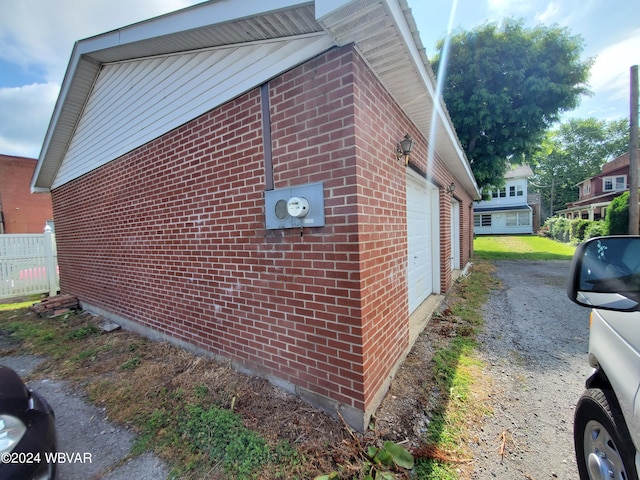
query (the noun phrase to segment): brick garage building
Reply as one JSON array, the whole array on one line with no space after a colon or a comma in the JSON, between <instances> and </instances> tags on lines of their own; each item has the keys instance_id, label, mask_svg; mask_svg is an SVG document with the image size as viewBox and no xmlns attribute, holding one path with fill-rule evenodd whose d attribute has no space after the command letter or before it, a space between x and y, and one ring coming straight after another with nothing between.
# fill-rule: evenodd
<instances>
[{"instance_id":1,"label":"brick garage building","mask_svg":"<svg viewBox=\"0 0 640 480\"><path fill-rule=\"evenodd\" d=\"M31 188L52 192L62 292L76 294L84 307L122 323L127 328L207 354L231 360L237 369L259 375L329 411L341 411L348 422L362 430L380 401L426 315L424 305L450 286L454 272L464 266L472 252L473 222L471 204L480 194L442 103L434 100L434 79L405 0L323 1L210 2L76 43ZM397 144L407 132L415 141L410 157L396 154ZM309 200L305 218L288 209L292 196Z\"/></svg>"},{"instance_id":2,"label":"brick garage building","mask_svg":"<svg viewBox=\"0 0 640 480\"><path fill-rule=\"evenodd\" d=\"M47 222L53 219L51 196L47 193L35 195L30 192L30 182L37 163L37 159L10 155L0 155L0 234L39 234L43 232Z\"/></svg>"}]
</instances>

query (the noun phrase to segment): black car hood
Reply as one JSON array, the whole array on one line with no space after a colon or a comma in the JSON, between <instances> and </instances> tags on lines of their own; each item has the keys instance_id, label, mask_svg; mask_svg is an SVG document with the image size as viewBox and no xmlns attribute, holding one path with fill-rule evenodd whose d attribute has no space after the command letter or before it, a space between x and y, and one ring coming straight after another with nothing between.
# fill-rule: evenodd
<instances>
[{"instance_id":1,"label":"black car hood","mask_svg":"<svg viewBox=\"0 0 640 480\"><path fill-rule=\"evenodd\" d=\"M27 410L30 396L30 392L17 373L7 367L0 365L0 413L9 413Z\"/></svg>"}]
</instances>

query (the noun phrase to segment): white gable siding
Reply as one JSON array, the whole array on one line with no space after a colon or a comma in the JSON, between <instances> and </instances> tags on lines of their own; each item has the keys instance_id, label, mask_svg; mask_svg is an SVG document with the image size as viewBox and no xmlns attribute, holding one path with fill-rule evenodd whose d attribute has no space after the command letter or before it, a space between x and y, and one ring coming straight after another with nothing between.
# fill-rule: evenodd
<instances>
[{"instance_id":1,"label":"white gable siding","mask_svg":"<svg viewBox=\"0 0 640 480\"><path fill-rule=\"evenodd\" d=\"M52 187L58 187L134 149L230 100L330 47L332 43L326 35L310 35L301 37L150 58L104 65L96 82L78 123L76 130Z\"/></svg>"}]
</instances>

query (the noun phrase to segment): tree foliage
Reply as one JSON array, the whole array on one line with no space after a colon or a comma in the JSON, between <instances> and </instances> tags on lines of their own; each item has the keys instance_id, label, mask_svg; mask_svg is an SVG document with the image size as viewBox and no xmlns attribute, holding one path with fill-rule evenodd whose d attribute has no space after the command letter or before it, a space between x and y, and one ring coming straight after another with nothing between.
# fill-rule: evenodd
<instances>
[{"instance_id":1,"label":"tree foliage","mask_svg":"<svg viewBox=\"0 0 640 480\"><path fill-rule=\"evenodd\" d=\"M443 51L445 43L441 39L433 64L438 76L444 76L443 97L461 143L466 153L479 186L501 186L510 159L518 162L535 151L548 128L559 119L561 113L574 109L578 104L580 96L588 92L586 85L592 60L581 61L582 39L563 28L539 26L533 29L524 28L522 22L507 19L502 25L488 24L470 31L460 31L450 38L448 51Z\"/></svg>"},{"instance_id":2,"label":"tree foliage","mask_svg":"<svg viewBox=\"0 0 640 480\"><path fill-rule=\"evenodd\" d=\"M566 204L580 198L577 184L599 173L603 164L628 151L629 139L629 127L626 119L612 121L598 120L594 118L572 119L563 123L557 128L546 133L538 151L529 160L535 176L530 181L531 190L541 194L542 212L551 216L555 211L565 208Z\"/></svg>"}]
</instances>

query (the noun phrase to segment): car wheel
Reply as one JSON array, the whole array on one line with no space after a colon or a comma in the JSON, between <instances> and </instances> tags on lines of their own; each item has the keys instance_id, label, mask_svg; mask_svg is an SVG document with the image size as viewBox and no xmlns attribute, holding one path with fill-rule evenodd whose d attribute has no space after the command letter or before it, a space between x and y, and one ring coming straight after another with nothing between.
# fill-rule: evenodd
<instances>
[{"instance_id":1,"label":"car wheel","mask_svg":"<svg viewBox=\"0 0 640 480\"><path fill-rule=\"evenodd\" d=\"M635 450L622 415L612 391L595 389L586 390L580 399L576 407L574 422L574 442L579 475L581 480L638 480L634 462Z\"/></svg>"}]
</instances>

